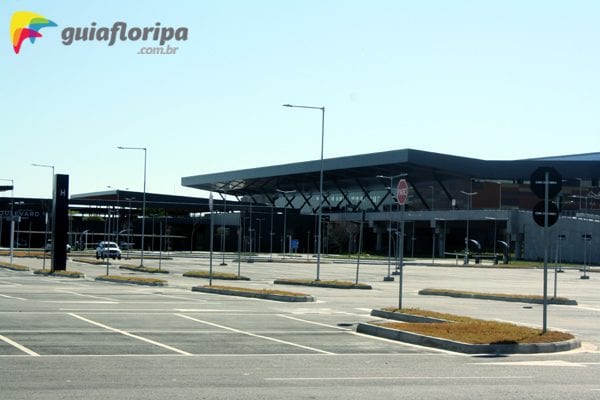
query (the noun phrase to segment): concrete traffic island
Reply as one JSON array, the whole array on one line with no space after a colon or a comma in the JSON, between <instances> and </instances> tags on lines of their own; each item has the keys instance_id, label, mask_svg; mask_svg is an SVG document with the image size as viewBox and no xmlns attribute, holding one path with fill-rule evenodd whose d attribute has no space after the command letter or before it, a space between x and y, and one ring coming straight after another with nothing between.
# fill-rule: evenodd
<instances>
[{"instance_id":1,"label":"concrete traffic island","mask_svg":"<svg viewBox=\"0 0 600 400\"><path fill-rule=\"evenodd\" d=\"M372 285L351 282L341 281L329 281L298 279L275 279L274 284L296 285L328 288L347 289L353 289L372 290Z\"/></svg>"},{"instance_id":2,"label":"concrete traffic island","mask_svg":"<svg viewBox=\"0 0 600 400\"><path fill-rule=\"evenodd\" d=\"M184 277L199 278L209 279L212 277L212 279L225 280L239 280L250 281L249 277L244 276L231 273L217 272L213 271L211 276L211 271L200 270L195 271L188 271L182 274Z\"/></svg>"},{"instance_id":3,"label":"concrete traffic island","mask_svg":"<svg viewBox=\"0 0 600 400\"><path fill-rule=\"evenodd\" d=\"M38 269L33 272L35 275L39 275L55 277L77 278L83 278L86 276L82 273L77 271L56 271L52 272L51 270L47 269Z\"/></svg>"},{"instance_id":4,"label":"concrete traffic island","mask_svg":"<svg viewBox=\"0 0 600 400\"><path fill-rule=\"evenodd\" d=\"M285 302L314 302L315 298L311 295L300 293L280 291L276 290L262 289L259 290L239 287L219 286L198 286L192 287L192 291L215 294L264 299Z\"/></svg>"},{"instance_id":5,"label":"concrete traffic island","mask_svg":"<svg viewBox=\"0 0 600 400\"><path fill-rule=\"evenodd\" d=\"M140 272L154 274L158 273L161 274L168 274L171 272L169 271L161 268L141 266L127 265L122 265L118 267L120 268L119 269L129 270L135 272Z\"/></svg>"},{"instance_id":6,"label":"concrete traffic island","mask_svg":"<svg viewBox=\"0 0 600 400\"><path fill-rule=\"evenodd\" d=\"M365 323L358 323L357 332L412 344L468 354L522 354L549 353L567 351L581 347L581 341L572 335L564 332L550 331L542 334L540 329L530 328L501 322L480 320L464 317L412 309L406 310L384 309L380 310L372 310L371 315L386 319Z\"/></svg>"},{"instance_id":7,"label":"concrete traffic island","mask_svg":"<svg viewBox=\"0 0 600 400\"><path fill-rule=\"evenodd\" d=\"M489 300L499 301L516 302L535 304L543 304L543 297L538 295L525 295L507 294L485 293L462 291L446 289L429 289L423 289L418 292L419 295L427 295L444 296L458 298L465 298ZM576 305L578 304L576 300L560 297L547 299L548 304L561 305Z\"/></svg>"},{"instance_id":8,"label":"concrete traffic island","mask_svg":"<svg viewBox=\"0 0 600 400\"><path fill-rule=\"evenodd\" d=\"M167 281L165 280L153 278L127 277L123 276L111 275L103 275L95 278L96 281L131 284L150 286L167 286Z\"/></svg>"},{"instance_id":9,"label":"concrete traffic island","mask_svg":"<svg viewBox=\"0 0 600 400\"><path fill-rule=\"evenodd\" d=\"M0 262L0 268L15 271L29 271L30 269L28 267L16 264L15 264Z\"/></svg>"}]
</instances>

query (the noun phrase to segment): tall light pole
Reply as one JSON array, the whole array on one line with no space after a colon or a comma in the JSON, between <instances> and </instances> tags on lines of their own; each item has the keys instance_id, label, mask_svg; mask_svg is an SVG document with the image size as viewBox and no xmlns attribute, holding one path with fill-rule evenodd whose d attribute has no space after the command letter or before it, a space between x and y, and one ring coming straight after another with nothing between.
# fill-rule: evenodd
<instances>
[{"instance_id":1,"label":"tall light pole","mask_svg":"<svg viewBox=\"0 0 600 400\"><path fill-rule=\"evenodd\" d=\"M37 167L49 168L52 170L51 181L52 182L54 178L55 172L55 167L54 165L50 165L33 163L30 165ZM46 239L48 231L48 219L47 217L45 221L45 225L44 246L44 263L45 261L45 254L46 256L45 248L47 239ZM51 192L50 198L52 199L53 197L53 193ZM51 233L51 240L55 241L54 240L54 239ZM50 248L52 251L52 246ZM50 184L53 186L53 183Z\"/></svg>"},{"instance_id":2,"label":"tall light pole","mask_svg":"<svg viewBox=\"0 0 600 400\"><path fill-rule=\"evenodd\" d=\"M142 215L141 252L141 259L140 266L143 267L144 265L144 249L145 227L145 222L146 200L146 183L147 161L147 147L130 147L118 146L118 149L129 150L144 150L144 170L143 193Z\"/></svg>"},{"instance_id":3,"label":"tall light pole","mask_svg":"<svg viewBox=\"0 0 600 400\"><path fill-rule=\"evenodd\" d=\"M318 228L317 255L317 263L316 280L319 281L320 279L321 247L322 229L322 214L323 192L323 178L324 170L323 166L324 142L324 125L325 107L306 106L300 105L284 104L283 107L300 108L321 110L322 114L321 135L320 167L319 192L318 222Z\"/></svg>"},{"instance_id":4,"label":"tall light pole","mask_svg":"<svg viewBox=\"0 0 600 400\"><path fill-rule=\"evenodd\" d=\"M461 191L459 192L467 196L468 210L466 221L467 222L466 227L465 247L464 264L468 264L468 259L469 239L469 226L470 218L468 213L470 213L471 207L471 197L478 194L478 192L469 192Z\"/></svg>"},{"instance_id":5,"label":"tall light pole","mask_svg":"<svg viewBox=\"0 0 600 400\"><path fill-rule=\"evenodd\" d=\"M391 226L392 222L392 212L393 198L392 193L393 183L393 179L400 177L406 176L408 175L404 173L391 176L377 175L376 178L389 179L390 181L389 187L387 188L391 200L390 205L388 225L388 273L386 277L384 277L384 281L394 281L394 277L391 274L391 244L392 230Z\"/></svg>"},{"instance_id":6,"label":"tall light pole","mask_svg":"<svg viewBox=\"0 0 600 400\"><path fill-rule=\"evenodd\" d=\"M12 265L13 261L14 243L14 180L12 179L0 179L1 180L6 181L10 181L11 183L10 187L2 188L4 190L11 190L11 205L10 218L11 222L10 245L10 264Z\"/></svg>"},{"instance_id":7,"label":"tall light pole","mask_svg":"<svg viewBox=\"0 0 600 400\"><path fill-rule=\"evenodd\" d=\"M34 166L39 167L51 168L52 170L52 177L54 177L55 171L55 167L54 165L50 165L40 164L33 163L30 165Z\"/></svg>"},{"instance_id":8,"label":"tall light pole","mask_svg":"<svg viewBox=\"0 0 600 400\"><path fill-rule=\"evenodd\" d=\"M285 204L284 205L283 236L282 248L283 256L284 258L286 253L287 229L286 222L287 216L287 204ZM289 201L287 197L287 194L291 194L296 193L296 190L290 190L286 191L278 189L276 189L276 191L282 194L286 200L287 203L289 203Z\"/></svg>"},{"instance_id":9,"label":"tall light pole","mask_svg":"<svg viewBox=\"0 0 600 400\"><path fill-rule=\"evenodd\" d=\"M258 253L261 253L261 249L262 233L261 229L262 221L266 220L264 219L266 218L256 218L257 223L258 221L259 226L258 233L258 237L257 241L258 245L257 244L258 249Z\"/></svg>"}]
</instances>

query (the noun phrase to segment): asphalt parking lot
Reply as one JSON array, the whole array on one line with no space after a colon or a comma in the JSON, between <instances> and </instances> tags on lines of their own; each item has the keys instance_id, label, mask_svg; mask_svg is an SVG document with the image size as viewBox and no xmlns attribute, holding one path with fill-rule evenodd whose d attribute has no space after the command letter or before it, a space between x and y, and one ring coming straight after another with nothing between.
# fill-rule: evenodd
<instances>
[{"instance_id":1,"label":"asphalt parking lot","mask_svg":"<svg viewBox=\"0 0 600 400\"><path fill-rule=\"evenodd\" d=\"M575 269L559 275L559 295L577 299L580 306L550 306L549 327L572 331L585 343L581 349L566 353L534 356L474 357L385 340L356 333L355 323L372 320L370 309L395 305L398 300L398 282L383 282L386 264L361 266L360 281L374 285L372 291L295 287L278 287L282 289L310 293L318 299L313 303L288 303L191 292L191 286L208 283L203 279L183 278L182 271L207 268L207 258L176 257L160 262L169 271L167 287L147 287L93 281L94 276L107 272L103 266L71 262L68 267L86 273L85 279L34 276L31 272L0 271L0 391L2 399L115 398L310 398L361 398L365 395L395 396L400 389L407 395L435 398L461 398L496 393L505 398L598 398L600 392L597 377L600 372L600 301L598 276L584 282ZM427 287L462 289L537 294L542 283L540 270L510 270L408 265L405 272L403 301L410 306L532 325L541 323L541 306L417 295L418 290ZM220 284L253 287L273 287L273 278L313 277L315 264L241 263L242 274L252 277L252 282L214 282ZM322 279L353 279L357 267L354 263L323 263ZM237 272L237 263L229 260L227 266L214 265L216 271ZM41 265L38 259L17 259L33 268ZM113 265L111 274L136 274ZM147 260L146 265L156 264L156 260Z\"/></svg>"}]
</instances>

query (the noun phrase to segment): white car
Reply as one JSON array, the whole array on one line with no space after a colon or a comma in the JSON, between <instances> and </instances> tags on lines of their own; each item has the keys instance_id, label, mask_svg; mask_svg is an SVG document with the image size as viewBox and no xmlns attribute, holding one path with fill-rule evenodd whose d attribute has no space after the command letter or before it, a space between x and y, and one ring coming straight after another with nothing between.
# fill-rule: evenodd
<instances>
[{"instance_id":1,"label":"white car","mask_svg":"<svg viewBox=\"0 0 600 400\"><path fill-rule=\"evenodd\" d=\"M103 241L98 243L96 250L96 259L104 258L121 259L122 255L121 248L120 250L119 246L114 242Z\"/></svg>"}]
</instances>

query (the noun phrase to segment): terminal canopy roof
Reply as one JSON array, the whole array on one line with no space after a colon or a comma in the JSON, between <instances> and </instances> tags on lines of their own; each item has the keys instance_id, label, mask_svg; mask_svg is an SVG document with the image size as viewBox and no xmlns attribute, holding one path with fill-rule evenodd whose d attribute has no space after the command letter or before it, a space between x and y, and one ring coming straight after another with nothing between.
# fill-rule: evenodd
<instances>
[{"instance_id":1,"label":"terminal canopy roof","mask_svg":"<svg viewBox=\"0 0 600 400\"><path fill-rule=\"evenodd\" d=\"M533 171L540 166L550 166L556 168L565 180L573 179L588 179L597 180L600 175L600 153L593 153L582 155L552 157L538 159L491 161L409 149L398 150L326 159L323 161L324 183L323 191L344 190L348 188L382 186L382 176L389 177L407 173L406 179L414 184L418 182L441 182L453 179L504 180L519 182L528 181ZM279 191L295 190L305 192L318 192L321 167L320 160L310 161L216 173L192 176L181 178L183 186L240 196L272 193Z\"/></svg>"}]
</instances>

